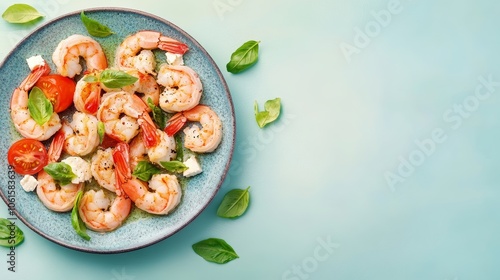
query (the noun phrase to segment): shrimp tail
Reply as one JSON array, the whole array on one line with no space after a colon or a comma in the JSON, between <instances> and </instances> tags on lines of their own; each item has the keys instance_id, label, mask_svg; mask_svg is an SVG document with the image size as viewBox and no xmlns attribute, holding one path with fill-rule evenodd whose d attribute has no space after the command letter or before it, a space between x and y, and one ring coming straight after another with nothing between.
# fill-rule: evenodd
<instances>
[{"instance_id":1,"label":"shrimp tail","mask_svg":"<svg viewBox=\"0 0 500 280\"><path fill-rule=\"evenodd\" d=\"M122 187L125 184L132 178L130 167L130 163L129 148L128 144L123 142L119 142L116 146L112 154L115 165L116 187L116 192L119 197L125 194Z\"/></svg>"},{"instance_id":2,"label":"shrimp tail","mask_svg":"<svg viewBox=\"0 0 500 280\"><path fill-rule=\"evenodd\" d=\"M65 134L64 132L61 128L55 135L48 150L49 162L55 162L59 159L63 149L65 140Z\"/></svg>"},{"instance_id":3,"label":"shrimp tail","mask_svg":"<svg viewBox=\"0 0 500 280\"><path fill-rule=\"evenodd\" d=\"M172 118L171 117L167 123L167 125L164 130L167 134L168 136L172 136L176 134L179 130L180 131L187 121L187 118L181 113L183 112L175 114Z\"/></svg>"},{"instance_id":4,"label":"shrimp tail","mask_svg":"<svg viewBox=\"0 0 500 280\"><path fill-rule=\"evenodd\" d=\"M142 129L143 135L142 139L146 148L149 148L157 146L160 141L160 136L157 134L155 125L154 124L150 117L147 113L143 113L141 117L137 120Z\"/></svg>"},{"instance_id":5,"label":"shrimp tail","mask_svg":"<svg viewBox=\"0 0 500 280\"><path fill-rule=\"evenodd\" d=\"M22 82L19 87L22 90L27 91L31 89L36 83L39 79L41 77L49 74L51 70L49 65L44 61L43 65L36 66L31 72Z\"/></svg>"},{"instance_id":6,"label":"shrimp tail","mask_svg":"<svg viewBox=\"0 0 500 280\"><path fill-rule=\"evenodd\" d=\"M186 44L165 36L161 36L159 41L158 43L158 47L162 50L170 52L176 54L182 54L186 53L189 49L189 48Z\"/></svg>"}]
</instances>

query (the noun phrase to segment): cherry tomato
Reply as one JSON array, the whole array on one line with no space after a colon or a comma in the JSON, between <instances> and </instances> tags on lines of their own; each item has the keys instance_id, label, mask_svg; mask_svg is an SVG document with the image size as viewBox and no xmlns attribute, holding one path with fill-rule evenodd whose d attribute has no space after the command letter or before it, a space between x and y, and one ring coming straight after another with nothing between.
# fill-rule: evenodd
<instances>
[{"instance_id":1,"label":"cherry tomato","mask_svg":"<svg viewBox=\"0 0 500 280\"><path fill-rule=\"evenodd\" d=\"M42 76L35 85L41 89L52 104L55 112L61 112L67 109L73 102L73 97L75 90L76 85L75 81L70 78L55 74L52 75Z\"/></svg>"},{"instance_id":2,"label":"cherry tomato","mask_svg":"<svg viewBox=\"0 0 500 280\"><path fill-rule=\"evenodd\" d=\"M8 151L8 163L13 167L15 172L22 175L32 175L38 173L43 167L47 165L48 160L48 156L47 151L45 147L40 141L32 139L22 139L12 144Z\"/></svg>"}]
</instances>

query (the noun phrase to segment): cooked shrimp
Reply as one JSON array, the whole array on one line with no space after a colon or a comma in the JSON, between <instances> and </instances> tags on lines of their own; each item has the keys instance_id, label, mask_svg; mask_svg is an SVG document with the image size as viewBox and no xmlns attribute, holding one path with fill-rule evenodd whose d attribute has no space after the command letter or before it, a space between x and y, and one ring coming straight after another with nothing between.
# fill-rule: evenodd
<instances>
[{"instance_id":1,"label":"cooked shrimp","mask_svg":"<svg viewBox=\"0 0 500 280\"><path fill-rule=\"evenodd\" d=\"M131 171L132 169L133 171L140 161L149 161L148 156L148 152L144 144L142 137L142 133L139 133L129 144L130 163Z\"/></svg>"},{"instance_id":2,"label":"cooked shrimp","mask_svg":"<svg viewBox=\"0 0 500 280\"><path fill-rule=\"evenodd\" d=\"M173 135L182 128L187 121L200 122L201 128L198 125L194 124L189 127L186 127L183 131L185 135L184 146L192 151L202 153L211 152L215 150L221 142L222 136L222 122L216 113L209 107L205 105L198 105L191 110L175 114L169 121L169 124L165 130L169 135Z\"/></svg>"},{"instance_id":3,"label":"cooked shrimp","mask_svg":"<svg viewBox=\"0 0 500 280\"><path fill-rule=\"evenodd\" d=\"M160 95L159 106L165 111L171 113L185 111L193 108L199 103L203 89L201 81L197 73L191 68L187 66L163 64L158 72L157 83L165 87L164 91Z\"/></svg>"},{"instance_id":4,"label":"cooked shrimp","mask_svg":"<svg viewBox=\"0 0 500 280\"><path fill-rule=\"evenodd\" d=\"M78 111L93 115L96 114L100 103L100 99L102 90L101 84L96 82L89 82L85 79L90 76L97 76L100 72L95 71L87 74L79 80L76 84L75 92L73 96L73 102L75 107Z\"/></svg>"},{"instance_id":5,"label":"cooked shrimp","mask_svg":"<svg viewBox=\"0 0 500 280\"><path fill-rule=\"evenodd\" d=\"M89 114L76 111L73 115L71 123L63 122L62 129L65 135L64 151L71 155L84 156L94 151L99 144L98 126L98 122L97 118Z\"/></svg>"},{"instance_id":6,"label":"cooked shrimp","mask_svg":"<svg viewBox=\"0 0 500 280\"><path fill-rule=\"evenodd\" d=\"M143 118L149 119L152 123L152 121L147 113L148 107L138 96L123 91L104 94L102 98L102 102L98 109L97 116L98 120L104 123L106 134L119 141L128 142L136 136L139 132L139 125L136 119Z\"/></svg>"},{"instance_id":7,"label":"cooked shrimp","mask_svg":"<svg viewBox=\"0 0 500 280\"><path fill-rule=\"evenodd\" d=\"M99 150L92 156L91 163L91 169L92 175L99 185L115 193L116 180L114 163L112 155L114 149L108 148L104 150Z\"/></svg>"},{"instance_id":8,"label":"cooked shrimp","mask_svg":"<svg viewBox=\"0 0 500 280\"><path fill-rule=\"evenodd\" d=\"M52 177L43 170L38 173L37 179L38 181L37 194L42 203L48 208L57 212L65 212L71 210L77 195L79 191L83 189L83 183L77 184L70 183L70 184L62 186L58 185ZM54 138L49 149L48 154L50 163L55 162L59 159L64 142L64 134L59 131Z\"/></svg>"},{"instance_id":9,"label":"cooked shrimp","mask_svg":"<svg viewBox=\"0 0 500 280\"><path fill-rule=\"evenodd\" d=\"M90 37L77 34L75 34L61 41L56 48L52 56L53 61L57 68L57 72L62 75L72 78L82 72L82 66L80 63L80 56L85 60L87 69L89 71L107 69L107 59L99 43Z\"/></svg>"},{"instance_id":10,"label":"cooked shrimp","mask_svg":"<svg viewBox=\"0 0 500 280\"><path fill-rule=\"evenodd\" d=\"M10 112L12 120L17 131L26 138L30 138L42 141L46 140L56 133L61 127L60 119L57 113L53 113L48 121L42 125L38 124L31 116L28 107L28 91L33 87L40 77L50 73L50 68L46 62L44 65L34 68L30 73L13 92L10 104Z\"/></svg>"},{"instance_id":11,"label":"cooked shrimp","mask_svg":"<svg viewBox=\"0 0 500 280\"><path fill-rule=\"evenodd\" d=\"M87 227L95 231L104 232L112 231L120 226L128 216L131 210L132 204L130 199L124 196L116 196L112 202L106 195L102 189L97 191L91 190L85 192L80 201L79 212L81 218Z\"/></svg>"},{"instance_id":12,"label":"cooked shrimp","mask_svg":"<svg viewBox=\"0 0 500 280\"><path fill-rule=\"evenodd\" d=\"M159 49L178 54L184 54L188 49L187 45L164 35L156 31L140 31L125 38L118 48L115 55L115 66L119 68L134 68L144 73L155 75L154 68L155 70L155 61L154 54L149 50Z\"/></svg>"},{"instance_id":13,"label":"cooked shrimp","mask_svg":"<svg viewBox=\"0 0 500 280\"><path fill-rule=\"evenodd\" d=\"M167 174L155 174L147 184L132 176L128 159L128 145L124 143L119 143L114 151L113 156L116 166L116 172L118 183L123 190L135 204L138 208L150 213L160 215L167 215L180 203L181 197L181 189L176 176Z\"/></svg>"}]
</instances>

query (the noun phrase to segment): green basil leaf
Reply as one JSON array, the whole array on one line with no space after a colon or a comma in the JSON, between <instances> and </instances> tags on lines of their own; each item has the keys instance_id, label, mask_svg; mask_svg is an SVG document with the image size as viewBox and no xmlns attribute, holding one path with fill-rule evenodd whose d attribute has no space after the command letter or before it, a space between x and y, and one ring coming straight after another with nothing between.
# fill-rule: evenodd
<instances>
[{"instance_id":1,"label":"green basil leaf","mask_svg":"<svg viewBox=\"0 0 500 280\"><path fill-rule=\"evenodd\" d=\"M99 138L100 144L102 144L104 138L105 132L105 126L103 122L99 121L98 123L97 130Z\"/></svg>"},{"instance_id":2,"label":"green basil leaf","mask_svg":"<svg viewBox=\"0 0 500 280\"><path fill-rule=\"evenodd\" d=\"M106 37L110 35L115 34L114 33L108 26L104 25L97 21L85 15L83 11L82 11L80 15L81 20L90 35L97 37Z\"/></svg>"},{"instance_id":3,"label":"green basil leaf","mask_svg":"<svg viewBox=\"0 0 500 280\"><path fill-rule=\"evenodd\" d=\"M182 162L178 161L164 161L159 163L168 171L176 173L181 173L189 168Z\"/></svg>"},{"instance_id":4,"label":"green basil leaf","mask_svg":"<svg viewBox=\"0 0 500 280\"><path fill-rule=\"evenodd\" d=\"M139 161L132 174L133 175L139 179L143 181L148 182L154 174L160 174L162 170L152 163L148 161Z\"/></svg>"},{"instance_id":5,"label":"green basil leaf","mask_svg":"<svg viewBox=\"0 0 500 280\"><path fill-rule=\"evenodd\" d=\"M234 74L239 73L249 68L257 62L258 58L259 45L260 41L250 40L239 47L236 51L232 53L230 62L226 66L227 71Z\"/></svg>"},{"instance_id":6,"label":"green basil leaf","mask_svg":"<svg viewBox=\"0 0 500 280\"><path fill-rule=\"evenodd\" d=\"M37 124L42 125L49 121L53 113L53 106L49 100L45 95L41 89L37 87L33 87L29 95L28 102L28 108L30 115L37 123Z\"/></svg>"},{"instance_id":7,"label":"green basil leaf","mask_svg":"<svg viewBox=\"0 0 500 280\"><path fill-rule=\"evenodd\" d=\"M83 195L83 191L79 191L76 198L72 209L71 216L71 223L77 234L81 237L87 241L91 239L86 232L86 227L82 220L80 219L79 214L79 207L81 198Z\"/></svg>"},{"instance_id":8,"label":"green basil leaf","mask_svg":"<svg viewBox=\"0 0 500 280\"><path fill-rule=\"evenodd\" d=\"M83 77L83 81L90 83L92 83L99 82L99 78L92 74L93 75L86 75Z\"/></svg>"},{"instance_id":9,"label":"green basil leaf","mask_svg":"<svg viewBox=\"0 0 500 280\"><path fill-rule=\"evenodd\" d=\"M71 181L71 180L77 177L72 171L72 170L71 166L63 162L58 162L56 163L51 163L46 166L43 168L45 172L49 174L55 180L61 185L66 185L72 182Z\"/></svg>"},{"instance_id":10,"label":"green basil leaf","mask_svg":"<svg viewBox=\"0 0 500 280\"><path fill-rule=\"evenodd\" d=\"M234 189L226 193L217 211L217 215L224 218L233 218L238 217L245 213L250 201L250 197L249 192L250 186L244 190L242 189Z\"/></svg>"},{"instance_id":11,"label":"green basil leaf","mask_svg":"<svg viewBox=\"0 0 500 280\"><path fill-rule=\"evenodd\" d=\"M11 247L19 245L24 239L24 234L20 228L13 222L9 220L4 218L0 218L0 246L7 247Z\"/></svg>"},{"instance_id":12,"label":"green basil leaf","mask_svg":"<svg viewBox=\"0 0 500 280\"><path fill-rule=\"evenodd\" d=\"M158 126L159 128L163 130L165 127L167 122L167 118L165 113L161 108L157 106L153 103L151 98L148 98L147 103L152 112L153 115L153 119Z\"/></svg>"},{"instance_id":13,"label":"green basil leaf","mask_svg":"<svg viewBox=\"0 0 500 280\"><path fill-rule=\"evenodd\" d=\"M216 263L220 264L224 264L237 258L239 258L235 251L227 242L222 239L216 238L210 238L205 240L200 241L192 245L194 252L203 258L207 261Z\"/></svg>"},{"instance_id":14,"label":"green basil leaf","mask_svg":"<svg viewBox=\"0 0 500 280\"><path fill-rule=\"evenodd\" d=\"M184 161L184 151L182 141L181 135L177 134L173 137L175 138L176 146L176 160L180 162Z\"/></svg>"},{"instance_id":15,"label":"green basil leaf","mask_svg":"<svg viewBox=\"0 0 500 280\"><path fill-rule=\"evenodd\" d=\"M279 117L281 109L281 99L279 98L274 98L276 99L266 101L265 106L264 104L265 110L266 111L259 111L258 105L257 101L255 101L254 106L255 117L258 124L260 128L262 128L268 124L273 122Z\"/></svg>"},{"instance_id":16,"label":"green basil leaf","mask_svg":"<svg viewBox=\"0 0 500 280\"><path fill-rule=\"evenodd\" d=\"M9 6L2 15L3 19L10 23L26 23L34 20L44 16L44 15L40 13L33 7L29 5L25 4L14 4Z\"/></svg>"},{"instance_id":17,"label":"green basil leaf","mask_svg":"<svg viewBox=\"0 0 500 280\"><path fill-rule=\"evenodd\" d=\"M138 79L138 78L131 75L123 71L118 70L106 69L100 74L100 82L104 84L104 86L108 87L109 88L121 88L135 83Z\"/></svg>"}]
</instances>

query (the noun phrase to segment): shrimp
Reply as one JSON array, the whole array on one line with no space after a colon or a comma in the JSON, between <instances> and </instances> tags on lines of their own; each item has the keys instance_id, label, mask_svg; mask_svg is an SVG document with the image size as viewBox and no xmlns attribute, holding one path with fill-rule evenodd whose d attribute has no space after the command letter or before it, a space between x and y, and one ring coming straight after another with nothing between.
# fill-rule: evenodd
<instances>
[{"instance_id":1,"label":"shrimp","mask_svg":"<svg viewBox=\"0 0 500 280\"><path fill-rule=\"evenodd\" d=\"M63 124L62 129L65 135L64 151L71 155L84 156L94 151L99 144L100 140L98 133L98 121L96 117L88 114L76 111L73 115L72 120L69 124L66 120Z\"/></svg>"},{"instance_id":2,"label":"shrimp","mask_svg":"<svg viewBox=\"0 0 500 280\"><path fill-rule=\"evenodd\" d=\"M114 149L108 148L104 150L99 150L92 156L91 163L91 171L92 175L99 185L113 192L116 192L115 185L116 187L116 179L114 163L112 155Z\"/></svg>"},{"instance_id":3,"label":"shrimp","mask_svg":"<svg viewBox=\"0 0 500 280\"><path fill-rule=\"evenodd\" d=\"M167 215L180 203L181 197L181 188L176 176L168 174L155 174L147 184L132 176L128 159L129 148L127 144L123 143L119 143L114 151L113 156L116 166L116 173L118 184L134 203L138 208L150 213L160 215Z\"/></svg>"},{"instance_id":4,"label":"shrimp","mask_svg":"<svg viewBox=\"0 0 500 280\"><path fill-rule=\"evenodd\" d=\"M79 210L80 217L87 227L95 231L104 232L112 231L117 228L123 223L130 213L132 205L131 200L123 195L119 195L114 198L113 202L108 198L102 189L97 191L91 190L85 192L80 201Z\"/></svg>"},{"instance_id":5,"label":"shrimp","mask_svg":"<svg viewBox=\"0 0 500 280\"><path fill-rule=\"evenodd\" d=\"M55 134L61 127L60 119L57 113L53 112L48 121L43 124L38 124L31 116L28 107L28 91L33 87L40 77L50 73L50 68L46 62L41 66L35 67L30 73L13 92L10 104L10 112L12 120L17 131L26 138L30 138L42 141L46 140Z\"/></svg>"},{"instance_id":6,"label":"shrimp","mask_svg":"<svg viewBox=\"0 0 500 280\"><path fill-rule=\"evenodd\" d=\"M114 139L128 143L131 140L139 133L139 128L140 126L137 121L140 118L149 120L147 121L153 123L148 113L147 114L148 106L137 96L123 91L104 94L102 102L98 109L97 116L98 120L104 123L106 135L107 134Z\"/></svg>"},{"instance_id":7,"label":"shrimp","mask_svg":"<svg viewBox=\"0 0 500 280\"><path fill-rule=\"evenodd\" d=\"M97 78L98 72L94 71L87 74L82 77L76 84L75 91L73 97L73 102L75 107L78 111L93 115L96 114L100 103L100 99L102 90L101 84L96 82L90 82L85 79L92 76Z\"/></svg>"},{"instance_id":8,"label":"shrimp","mask_svg":"<svg viewBox=\"0 0 500 280\"><path fill-rule=\"evenodd\" d=\"M125 38L118 48L115 55L115 66L119 68L134 68L144 73L148 73L154 75L155 62L154 53L150 50L159 49L173 53L179 54L183 54L188 51L188 46L185 44L169 37L165 36L158 32L146 30L147 31L140 31Z\"/></svg>"},{"instance_id":9,"label":"shrimp","mask_svg":"<svg viewBox=\"0 0 500 280\"><path fill-rule=\"evenodd\" d=\"M144 144L142 137L142 133L141 133L131 141L129 145L130 162L131 170L134 170L140 161L145 161L149 160L148 157L148 152Z\"/></svg>"},{"instance_id":10,"label":"shrimp","mask_svg":"<svg viewBox=\"0 0 500 280\"><path fill-rule=\"evenodd\" d=\"M83 183L75 184L71 183L63 186L58 185L50 175L43 170L38 173L37 179L38 181L37 194L42 203L51 210L58 212L65 212L71 210L78 193L84 187ZM49 148L48 154L49 158L49 162L56 162L60 156L64 142L64 134L61 130L55 136Z\"/></svg>"},{"instance_id":11,"label":"shrimp","mask_svg":"<svg viewBox=\"0 0 500 280\"><path fill-rule=\"evenodd\" d=\"M184 146L194 152L205 153L214 151L220 143L222 138L222 122L216 113L209 107L205 105L198 105L191 110L178 113L169 120L168 125L165 129L165 132L169 135L173 135L181 129L188 120L201 123L201 128L195 124L189 127L186 127L183 131L185 135Z\"/></svg>"},{"instance_id":12,"label":"shrimp","mask_svg":"<svg viewBox=\"0 0 500 280\"><path fill-rule=\"evenodd\" d=\"M85 58L86 66L88 71L107 69L107 59L99 43L90 37L82 35L75 34L61 41L56 48L52 56L52 59L57 68L57 72L62 75L72 78L76 75L80 74L82 70L82 65L80 65L80 57Z\"/></svg>"},{"instance_id":13,"label":"shrimp","mask_svg":"<svg viewBox=\"0 0 500 280\"><path fill-rule=\"evenodd\" d=\"M185 111L191 109L197 105L200 101L203 89L201 81L198 74L191 68L187 66L163 64L160 68L157 79L157 83L165 87L164 91L160 95L159 106L165 111L171 113Z\"/></svg>"}]
</instances>

